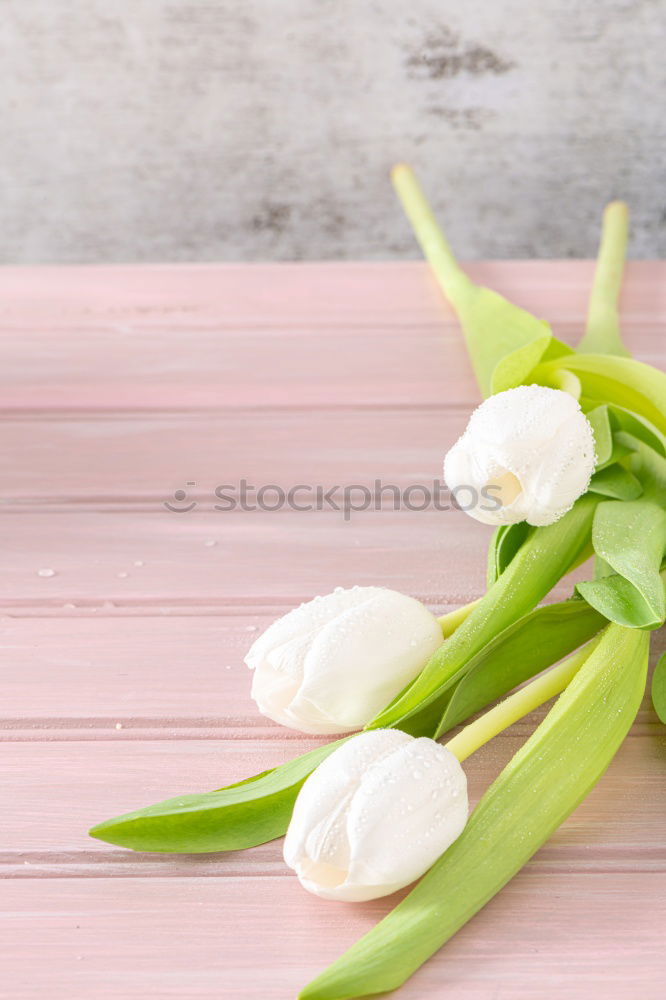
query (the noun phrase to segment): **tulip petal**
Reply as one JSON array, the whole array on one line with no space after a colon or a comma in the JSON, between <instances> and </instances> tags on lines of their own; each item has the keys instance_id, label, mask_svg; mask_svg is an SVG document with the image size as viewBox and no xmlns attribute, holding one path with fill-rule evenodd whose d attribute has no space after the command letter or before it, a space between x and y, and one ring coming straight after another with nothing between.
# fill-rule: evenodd
<instances>
[{"instance_id":1,"label":"tulip petal","mask_svg":"<svg viewBox=\"0 0 666 1000\"><path fill-rule=\"evenodd\" d=\"M346 822L346 812L363 779L365 773L383 759L390 756L399 748L414 739L398 730L378 730L359 734L339 747L305 782L296 801L284 845L284 861L296 871L305 888L319 895L325 895L330 881L328 876L333 868L341 875L336 882L330 882L331 888L345 880L350 857L350 850Z\"/></svg>"},{"instance_id":2,"label":"tulip petal","mask_svg":"<svg viewBox=\"0 0 666 1000\"><path fill-rule=\"evenodd\" d=\"M385 895L409 884L425 872L461 833L467 820L468 809L466 776L459 762L450 751L428 738L419 738L405 744L368 770L351 802L347 822L351 854L348 883L376 889L367 898Z\"/></svg>"},{"instance_id":3,"label":"tulip petal","mask_svg":"<svg viewBox=\"0 0 666 1000\"><path fill-rule=\"evenodd\" d=\"M356 604L382 592L382 588L372 587L354 587L352 588L338 588L329 594L316 597L312 600L304 603L278 619L255 641L245 657L245 661L251 669L255 669L275 649L306 633L318 630Z\"/></svg>"},{"instance_id":4,"label":"tulip petal","mask_svg":"<svg viewBox=\"0 0 666 1000\"><path fill-rule=\"evenodd\" d=\"M474 410L464 433L445 457L444 476L459 504L461 491L471 490L471 504L463 509L477 520L489 524L512 524L525 520L536 526L551 524L562 516L586 490L595 465L595 446L592 428L574 398L566 392L536 385L516 387L491 397Z\"/></svg>"},{"instance_id":5,"label":"tulip petal","mask_svg":"<svg viewBox=\"0 0 666 1000\"><path fill-rule=\"evenodd\" d=\"M544 720L484 795L459 839L395 909L301 992L300 1000L337 1000L393 991L495 895L507 883L581 801L603 773L625 737L640 706L645 688L649 641L645 632L609 625L604 636Z\"/></svg>"},{"instance_id":6,"label":"tulip petal","mask_svg":"<svg viewBox=\"0 0 666 1000\"><path fill-rule=\"evenodd\" d=\"M291 706L294 717L307 719L312 705L320 716L338 722L337 732L360 728L415 678L443 640L438 621L420 602L393 591L384 590L364 603L349 609L321 630L312 643L305 661L303 683Z\"/></svg>"}]
</instances>

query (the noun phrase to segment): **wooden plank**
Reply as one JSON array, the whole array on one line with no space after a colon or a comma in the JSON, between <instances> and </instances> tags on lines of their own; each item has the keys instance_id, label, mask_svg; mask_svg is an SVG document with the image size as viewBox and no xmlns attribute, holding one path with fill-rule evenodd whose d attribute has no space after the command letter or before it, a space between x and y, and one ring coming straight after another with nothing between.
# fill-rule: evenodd
<instances>
[{"instance_id":1,"label":"wooden plank","mask_svg":"<svg viewBox=\"0 0 666 1000\"><path fill-rule=\"evenodd\" d=\"M157 503L171 499L176 489L185 488L189 496L211 507L220 502L213 491L225 483L237 487L243 478L256 489L265 484L277 484L286 491L302 482L309 486L338 487L336 494L357 483L374 489L376 480L406 488L420 483L433 490L433 480L442 478L443 455L463 431L470 411L458 408L396 411L380 409L252 412L135 414L87 414L5 419L0 426L0 450L4 457L3 500L81 502L150 500ZM301 505L310 501L310 494L296 493L296 502ZM423 501L418 488L410 493L416 506ZM391 489L384 494L384 505L393 506Z\"/></svg>"},{"instance_id":2,"label":"wooden plank","mask_svg":"<svg viewBox=\"0 0 666 1000\"><path fill-rule=\"evenodd\" d=\"M346 524L341 513L224 513L211 510L213 486L244 476L286 484L313 482L431 479L478 396L456 322L423 263L0 269L0 362L6 377L0 407L13 416L0 430L5 467L0 594L0 674L2 680L0 780L10 806L0 825L0 996L41 997L293 996L297 989L388 909L393 899L358 907L329 905L304 894L282 865L279 841L248 852L192 858L132 854L88 839L85 830L96 820L181 792L210 789L285 760L318 742L275 726L256 715L241 654L270 618L312 594L355 583L382 583L417 595L437 609L456 605L481 593L488 530L458 512L359 512ZM450 995L468 1000L603 997L661 999L666 971L661 936L665 913L664 799L660 793L666 738L648 703L604 780L515 881L401 992L401 998ZM580 332L592 270L591 262L473 264L473 276L553 322L557 334L573 343ZM639 358L663 365L666 264L631 263L623 298L624 329ZM522 722L468 762L473 802L530 732L538 716ZM198 507L189 514L168 514L161 503L192 479Z\"/></svg>"},{"instance_id":3,"label":"wooden plank","mask_svg":"<svg viewBox=\"0 0 666 1000\"><path fill-rule=\"evenodd\" d=\"M13 375L3 386L3 409L85 408L180 409L248 406L437 405L443 401L470 405L479 399L456 322L423 262L221 265L60 268L5 268L0 271L0 367ZM580 333L592 271L591 261L478 262L469 266L472 276L553 322L555 333L574 343ZM666 263L634 262L629 265L623 296L624 325L630 345L640 359L651 361L663 356L661 330L666 312L663 289Z\"/></svg>"},{"instance_id":4,"label":"wooden plank","mask_svg":"<svg viewBox=\"0 0 666 1000\"><path fill-rule=\"evenodd\" d=\"M0 580L0 603L9 608L27 604L63 606L72 603L101 607L106 602L122 605L186 604L293 603L340 586L377 583L455 605L475 597L484 585L483 551L489 531L461 512L366 512L345 523L342 512L209 512L198 508L188 513L174 514L158 508L138 508L130 514L105 511L7 513L0 529L5 569ZM41 576L39 571L53 570L54 576Z\"/></svg>"},{"instance_id":5,"label":"wooden plank","mask_svg":"<svg viewBox=\"0 0 666 1000\"><path fill-rule=\"evenodd\" d=\"M204 740L134 739L131 731L108 731L114 742L88 738L47 742L6 742L0 757L0 781L13 806L5 815L0 841L0 873L30 877L40 874L66 874L71 863L79 874L99 876L97 854L103 854L104 871L122 875L152 872L158 859L128 854L87 837L86 829L102 819L187 792L203 792L245 778L307 751L322 741L276 728L264 732L269 739L229 739L221 728ZM603 780L538 855L543 870L596 870L608 866L619 870L666 869L663 832L666 810L663 797L649 792L660 784L666 762L666 738L654 722L636 728L620 750ZM476 801L532 731L541 715L534 715L475 754L465 764L472 804ZM252 871L255 864L262 870L281 870L280 845L276 843L251 852L202 859L206 872L218 874ZM161 858L160 872L171 874L199 872L191 859Z\"/></svg>"},{"instance_id":6,"label":"wooden plank","mask_svg":"<svg viewBox=\"0 0 666 1000\"><path fill-rule=\"evenodd\" d=\"M368 585L386 586L409 593L432 605L461 605L479 596L485 588L485 554L489 537L488 529L459 510L418 512L385 510L358 512L345 522L342 511L299 512L216 512L198 508L182 514L168 512L160 505L133 508L59 511L55 508L7 511L0 528L5 571L0 578L0 608L15 614L21 609L96 610L103 613L119 608L153 607L290 606L339 586ZM552 600L569 597L574 580L585 578L585 566L560 582L552 591Z\"/></svg>"},{"instance_id":7,"label":"wooden plank","mask_svg":"<svg viewBox=\"0 0 666 1000\"><path fill-rule=\"evenodd\" d=\"M46 995L57 1000L91 996L121 1000L174 997L219 998L294 997L300 988L387 912L396 898L363 904L331 904L304 893L293 878L252 879L70 879L5 883L0 904L0 963L8 996L29 1000ZM664 975L663 928L666 917L666 873L632 874L541 875L527 870L519 875L400 990L401 1000L455 996L457 1000L564 1000L584 1000L592 995L609 1000L662 1000Z\"/></svg>"},{"instance_id":8,"label":"wooden plank","mask_svg":"<svg viewBox=\"0 0 666 1000\"><path fill-rule=\"evenodd\" d=\"M0 712L0 738L17 739L20 733L36 739L40 730L54 730L67 739L75 730L78 738L91 739L91 726L96 738L141 738L149 730L168 740L187 734L192 738L206 738L223 733L239 737L263 735L279 739L290 733L260 716L249 695L251 675L242 658L253 641L279 613L277 609L271 614L248 612L200 615L195 607L193 615L145 616L127 617L120 608L115 615L81 617L77 609L57 617L3 618L0 622L0 675L3 679ZM652 644L654 661L666 648L666 631L655 634ZM648 725L657 719L650 711L639 716L641 725ZM123 726L122 732L114 730L117 723Z\"/></svg>"}]
</instances>

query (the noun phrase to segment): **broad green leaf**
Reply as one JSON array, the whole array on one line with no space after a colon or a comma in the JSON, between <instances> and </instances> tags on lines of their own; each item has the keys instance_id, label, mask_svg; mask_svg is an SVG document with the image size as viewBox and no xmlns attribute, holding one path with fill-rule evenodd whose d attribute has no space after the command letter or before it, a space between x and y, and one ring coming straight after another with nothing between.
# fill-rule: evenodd
<instances>
[{"instance_id":1,"label":"broad green leaf","mask_svg":"<svg viewBox=\"0 0 666 1000\"><path fill-rule=\"evenodd\" d=\"M596 469L603 468L611 459L613 448L613 439L609 411L606 404L594 407L585 414L592 428L595 443Z\"/></svg>"},{"instance_id":2,"label":"broad green leaf","mask_svg":"<svg viewBox=\"0 0 666 1000\"><path fill-rule=\"evenodd\" d=\"M607 627L600 641L542 723L484 795L463 832L405 899L383 920L304 989L299 1000L344 1000L394 990L480 910L520 869L576 807L603 774L626 735L639 708L646 684L648 633L612 625Z\"/></svg>"},{"instance_id":3,"label":"broad green leaf","mask_svg":"<svg viewBox=\"0 0 666 1000\"><path fill-rule=\"evenodd\" d=\"M530 528L529 524L524 521L516 524L499 526L494 532L489 546L487 570L487 587L490 587L505 570L529 534Z\"/></svg>"},{"instance_id":4,"label":"broad green leaf","mask_svg":"<svg viewBox=\"0 0 666 1000\"><path fill-rule=\"evenodd\" d=\"M582 387L579 379L571 372L559 368L551 377L552 387L567 392L576 400L580 400L582 392Z\"/></svg>"},{"instance_id":5,"label":"broad green leaf","mask_svg":"<svg viewBox=\"0 0 666 1000\"><path fill-rule=\"evenodd\" d=\"M577 596L566 601L536 609L507 628L485 646L466 666L466 673L456 685L446 690L437 698L400 720L399 728L411 735L437 737L463 720L570 653L597 633L606 623L606 619Z\"/></svg>"},{"instance_id":6,"label":"broad green leaf","mask_svg":"<svg viewBox=\"0 0 666 1000\"><path fill-rule=\"evenodd\" d=\"M624 577L614 574L578 586L579 591L591 605L598 609L608 620L628 627L652 630L662 626L664 619L633 585Z\"/></svg>"},{"instance_id":7,"label":"broad green leaf","mask_svg":"<svg viewBox=\"0 0 666 1000\"><path fill-rule=\"evenodd\" d=\"M596 494L617 500L634 500L641 496L643 488L640 482L629 470L618 464L613 464L595 473L590 481L589 490Z\"/></svg>"},{"instance_id":8,"label":"broad green leaf","mask_svg":"<svg viewBox=\"0 0 666 1000\"><path fill-rule=\"evenodd\" d=\"M620 431L616 436L620 443L627 443L632 449L632 454L628 462L629 467L632 472L641 483L646 499L652 499L662 507L666 507L666 459L657 451L643 444L632 435Z\"/></svg>"},{"instance_id":9,"label":"broad green leaf","mask_svg":"<svg viewBox=\"0 0 666 1000\"><path fill-rule=\"evenodd\" d=\"M662 623L666 615L666 601L660 573L661 564L666 548L666 511L654 500L644 498L631 501L604 501L597 506L592 529L592 539L595 552L619 577L608 577L578 584L576 588L586 601L612 622L638 628L652 628Z\"/></svg>"},{"instance_id":10,"label":"broad green leaf","mask_svg":"<svg viewBox=\"0 0 666 1000\"><path fill-rule=\"evenodd\" d=\"M581 405L586 416L592 427L595 441L596 464L595 468L598 472L631 453L633 445L619 443L613 431L625 430L615 415L616 408L606 404L598 405L593 401L583 400ZM643 422L636 419L634 426L641 430ZM651 429L658 435L657 429Z\"/></svg>"},{"instance_id":11,"label":"broad green leaf","mask_svg":"<svg viewBox=\"0 0 666 1000\"><path fill-rule=\"evenodd\" d=\"M530 373L529 380L551 386L554 373L561 369L574 373L580 380L584 397L604 403L610 403L636 414L655 426L661 435L666 434L666 375L659 370L630 358L623 358L611 355L593 354L571 354L539 365Z\"/></svg>"},{"instance_id":12,"label":"broad green leaf","mask_svg":"<svg viewBox=\"0 0 666 1000\"><path fill-rule=\"evenodd\" d=\"M531 370L538 364L551 341L552 333L547 323L532 316L489 289L473 286L466 293L450 299L460 321L480 389L484 396L503 391L521 384Z\"/></svg>"},{"instance_id":13,"label":"broad green leaf","mask_svg":"<svg viewBox=\"0 0 666 1000\"><path fill-rule=\"evenodd\" d=\"M209 793L180 796L118 817L96 825L89 832L93 838L139 851L189 853L238 850L255 846L283 835L287 829L297 794L306 778L335 748L343 743L342 739L317 748L287 763L246 780Z\"/></svg>"},{"instance_id":14,"label":"broad green leaf","mask_svg":"<svg viewBox=\"0 0 666 1000\"><path fill-rule=\"evenodd\" d=\"M438 698L464 676L471 659L502 631L535 607L567 571L587 545L595 508L599 500L590 493L578 500L572 509L554 524L534 530L520 548L505 570L450 639L446 640L411 686L369 724L369 728L400 726L401 720Z\"/></svg>"},{"instance_id":15,"label":"broad green leaf","mask_svg":"<svg viewBox=\"0 0 666 1000\"><path fill-rule=\"evenodd\" d=\"M651 695L654 708L661 722L666 723L666 652L660 658L656 664L652 680Z\"/></svg>"},{"instance_id":16,"label":"broad green leaf","mask_svg":"<svg viewBox=\"0 0 666 1000\"><path fill-rule=\"evenodd\" d=\"M572 652L595 635L607 623L604 617L580 599L572 599L534 610L502 633L482 650L470 663L467 673L453 690L436 732L437 738L494 701Z\"/></svg>"},{"instance_id":17,"label":"broad green leaf","mask_svg":"<svg viewBox=\"0 0 666 1000\"><path fill-rule=\"evenodd\" d=\"M614 430L624 431L654 450L663 457L666 457L666 437L648 420L640 415L618 405L608 405L607 409Z\"/></svg>"},{"instance_id":18,"label":"broad green leaf","mask_svg":"<svg viewBox=\"0 0 666 1000\"><path fill-rule=\"evenodd\" d=\"M603 559L596 555L594 556L594 580L601 579L605 577L613 575L613 570Z\"/></svg>"},{"instance_id":19,"label":"broad green leaf","mask_svg":"<svg viewBox=\"0 0 666 1000\"><path fill-rule=\"evenodd\" d=\"M586 331L577 349L581 352L606 353L629 356L620 336L618 304L626 255L628 232L628 210L624 203L617 201L607 204L604 213L602 231L593 284L589 302Z\"/></svg>"}]
</instances>

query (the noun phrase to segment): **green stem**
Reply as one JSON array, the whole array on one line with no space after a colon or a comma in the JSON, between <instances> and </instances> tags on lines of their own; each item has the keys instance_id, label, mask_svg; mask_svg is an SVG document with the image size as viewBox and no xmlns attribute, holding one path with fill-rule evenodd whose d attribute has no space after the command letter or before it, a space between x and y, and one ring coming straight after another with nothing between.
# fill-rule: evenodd
<instances>
[{"instance_id":1,"label":"green stem","mask_svg":"<svg viewBox=\"0 0 666 1000\"><path fill-rule=\"evenodd\" d=\"M474 601L443 615L438 618L444 638L449 638L480 602L483 598L479 598Z\"/></svg>"},{"instance_id":2,"label":"green stem","mask_svg":"<svg viewBox=\"0 0 666 1000\"><path fill-rule=\"evenodd\" d=\"M460 299L462 294L467 293L474 287L458 264L436 220L412 169L408 164L400 163L391 170L391 178L394 188L421 248L447 298L454 304Z\"/></svg>"},{"instance_id":3,"label":"green stem","mask_svg":"<svg viewBox=\"0 0 666 1000\"><path fill-rule=\"evenodd\" d=\"M588 308L586 331L577 349L586 353L606 353L630 356L621 340L618 305L626 256L629 217L626 203L615 201L608 204L605 208L596 268Z\"/></svg>"},{"instance_id":4,"label":"green stem","mask_svg":"<svg viewBox=\"0 0 666 1000\"><path fill-rule=\"evenodd\" d=\"M479 749L500 733L549 700L562 692L568 685L598 642L598 638L587 644L560 664L523 687L466 727L445 745L461 762Z\"/></svg>"}]
</instances>

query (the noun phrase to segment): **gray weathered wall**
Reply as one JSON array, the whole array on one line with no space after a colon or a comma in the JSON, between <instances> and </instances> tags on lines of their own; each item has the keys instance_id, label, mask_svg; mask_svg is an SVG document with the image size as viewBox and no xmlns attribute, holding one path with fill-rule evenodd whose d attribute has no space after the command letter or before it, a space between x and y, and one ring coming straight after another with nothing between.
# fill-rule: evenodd
<instances>
[{"instance_id":1,"label":"gray weathered wall","mask_svg":"<svg viewBox=\"0 0 666 1000\"><path fill-rule=\"evenodd\" d=\"M0 168L0 258L3 262L232 259L377 258L416 254L387 182L387 170L394 160L409 159L417 168L457 250L464 257L580 256L594 252L601 207L610 197L626 197L633 211L633 256L660 256L666 247L664 71L666 34L663 0L262 0L3 0L0 7L1 125Z\"/></svg>"}]
</instances>

